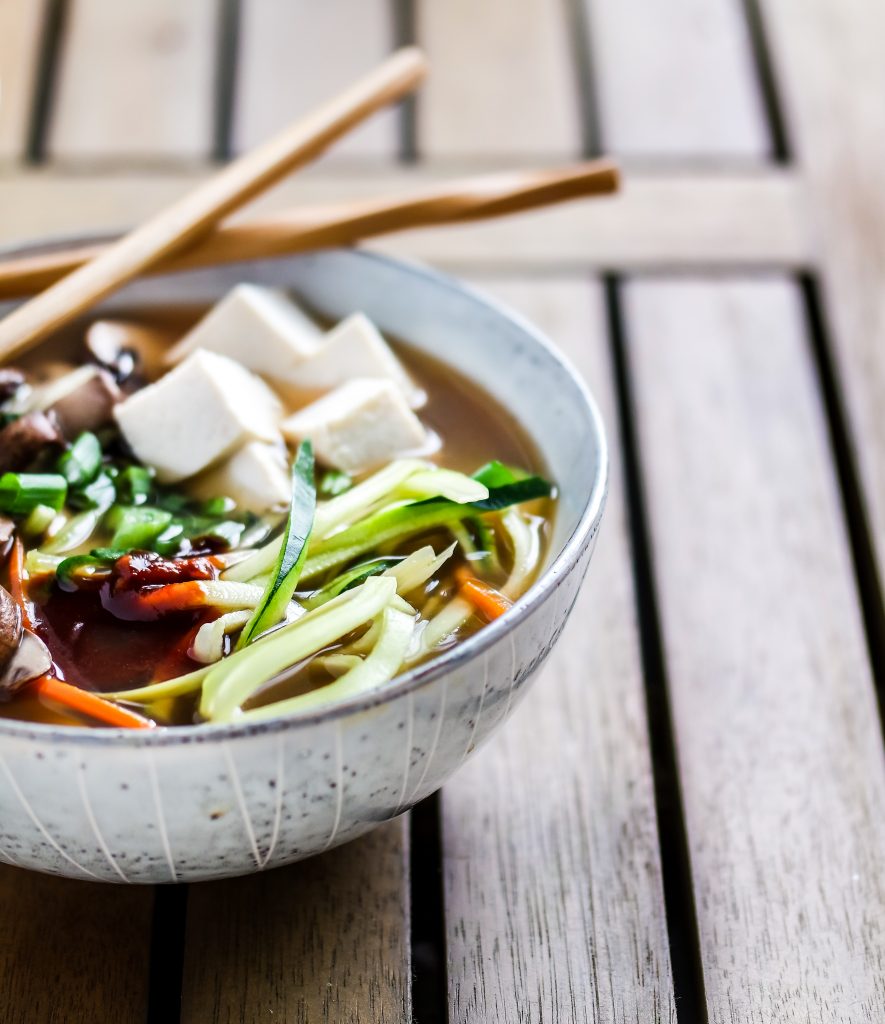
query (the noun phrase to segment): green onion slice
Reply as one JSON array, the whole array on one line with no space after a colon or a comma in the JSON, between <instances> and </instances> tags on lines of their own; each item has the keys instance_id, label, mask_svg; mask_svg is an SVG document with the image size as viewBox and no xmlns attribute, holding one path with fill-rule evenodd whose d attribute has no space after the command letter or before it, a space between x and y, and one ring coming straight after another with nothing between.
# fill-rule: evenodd
<instances>
[{"instance_id":1,"label":"green onion slice","mask_svg":"<svg viewBox=\"0 0 885 1024\"><path fill-rule=\"evenodd\" d=\"M131 549L150 550L153 543L169 525L172 519L172 514L162 509L146 506L127 507L123 506L115 506L109 514L109 524L115 531L109 545L115 549Z\"/></svg>"},{"instance_id":2,"label":"green onion slice","mask_svg":"<svg viewBox=\"0 0 885 1024\"><path fill-rule=\"evenodd\" d=\"M57 470L66 480L71 487L82 487L92 482L100 471L102 460L102 449L98 437L90 432L82 432L68 449L59 457L57 464Z\"/></svg>"},{"instance_id":3,"label":"green onion slice","mask_svg":"<svg viewBox=\"0 0 885 1024\"><path fill-rule=\"evenodd\" d=\"M0 477L0 511L15 515L28 515L36 506L44 505L59 511L64 505L67 492L67 482L61 474L47 473L43 474L7 472Z\"/></svg>"}]
</instances>

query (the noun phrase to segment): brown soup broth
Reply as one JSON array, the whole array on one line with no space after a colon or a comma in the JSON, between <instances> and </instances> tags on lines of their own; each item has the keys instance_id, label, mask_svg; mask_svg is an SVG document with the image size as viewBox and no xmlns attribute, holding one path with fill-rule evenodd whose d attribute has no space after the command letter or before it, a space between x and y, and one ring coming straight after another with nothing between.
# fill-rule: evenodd
<instances>
[{"instance_id":1,"label":"brown soup broth","mask_svg":"<svg viewBox=\"0 0 885 1024\"><path fill-rule=\"evenodd\" d=\"M98 591L84 589L67 594L54 585L33 587L29 595L35 609L35 629L50 649L60 677L85 689L109 693L175 677L200 667L186 654L197 628L214 616L189 612L166 615L152 621L122 621L104 607ZM421 420L440 437L440 449L430 457L437 464L469 474L493 459L544 475L546 470L532 441L517 420L479 386L440 361L396 340L393 346L419 386L427 392L427 403L420 411ZM354 635L266 685L247 707L269 704L327 684L334 678L321 664L322 657L358 637ZM56 724L90 724L29 694L26 690L11 701L0 704L0 717ZM409 602L430 616L458 592L455 570L465 562L458 551L421 593L408 594ZM33 355L23 364L30 372L41 376L41 367L57 361L80 361L82 328L66 331L42 350L39 363ZM172 307L147 316L127 312L119 317L166 330L172 338L186 330L204 311L186 307ZM198 693L153 705L147 711L160 724L176 725L197 722ZM532 528L538 532L542 552L546 550L552 525L555 500L546 498L520 507L531 515ZM429 542L437 552L452 544L452 535L443 529L414 537L385 554L405 555ZM479 631L486 621L477 613L459 631L449 646ZM503 566L502 583L509 570L506 544L502 544Z\"/></svg>"}]
</instances>

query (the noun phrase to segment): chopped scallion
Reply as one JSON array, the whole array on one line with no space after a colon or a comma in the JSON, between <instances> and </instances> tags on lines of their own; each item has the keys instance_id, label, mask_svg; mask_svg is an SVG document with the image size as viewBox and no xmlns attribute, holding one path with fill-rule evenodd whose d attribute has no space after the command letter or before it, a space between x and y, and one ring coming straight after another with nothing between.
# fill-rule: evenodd
<instances>
[{"instance_id":1,"label":"chopped scallion","mask_svg":"<svg viewBox=\"0 0 885 1024\"><path fill-rule=\"evenodd\" d=\"M58 460L56 468L72 488L84 487L93 481L100 471L102 459L102 449L98 438L92 432L83 432L78 436L69 449L64 452Z\"/></svg>"},{"instance_id":2,"label":"chopped scallion","mask_svg":"<svg viewBox=\"0 0 885 1024\"><path fill-rule=\"evenodd\" d=\"M344 493L353 486L353 479L347 474L338 470L329 470L322 475L319 482L317 490L318 496L324 499L329 499Z\"/></svg>"},{"instance_id":3,"label":"chopped scallion","mask_svg":"<svg viewBox=\"0 0 885 1024\"><path fill-rule=\"evenodd\" d=\"M58 514L55 509L47 505L37 505L28 515L22 527L24 533L32 537L41 536L44 534Z\"/></svg>"},{"instance_id":4,"label":"chopped scallion","mask_svg":"<svg viewBox=\"0 0 885 1024\"><path fill-rule=\"evenodd\" d=\"M115 549L130 549L151 550L153 543L169 525L172 519L172 513L162 509L146 506L129 507L115 506L109 515L109 523L115 530L109 546Z\"/></svg>"},{"instance_id":5,"label":"chopped scallion","mask_svg":"<svg viewBox=\"0 0 885 1024\"><path fill-rule=\"evenodd\" d=\"M120 472L115 482L117 499L122 505L137 506L145 504L149 501L153 487L153 476L150 470L141 466L130 465Z\"/></svg>"},{"instance_id":6,"label":"chopped scallion","mask_svg":"<svg viewBox=\"0 0 885 1024\"><path fill-rule=\"evenodd\" d=\"M58 474L50 473L33 474L7 472L0 477L0 511L15 515L27 515L38 506L44 505L58 511L63 507L67 492L67 483L64 477Z\"/></svg>"}]
</instances>

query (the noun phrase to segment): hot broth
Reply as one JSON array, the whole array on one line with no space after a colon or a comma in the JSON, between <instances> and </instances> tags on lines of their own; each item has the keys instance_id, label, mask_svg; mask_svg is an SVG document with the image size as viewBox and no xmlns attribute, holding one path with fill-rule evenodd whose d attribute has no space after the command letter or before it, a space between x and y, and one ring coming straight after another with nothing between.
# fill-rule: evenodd
<instances>
[{"instance_id":1,"label":"hot broth","mask_svg":"<svg viewBox=\"0 0 885 1024\"><path fill-rule=\"evenodd\" d=\"M111 398L112 412L101 421L102 409L37 449L27 465L6 466L7 511L17 539L3 572L6 588L22 603L23 621L47 647L53 661L50 676L86 693L112 695L105 703L158 726L298 710L321 695L338 700L426 660L479 630L531 584L543 560L555 504L536 451L518 421L480 388L446 365L399 342L388 349L371 325L346 323L341 349L361 372L318 388L342 372L321 346L338 344L335 328L305 358L308 389L258 367L244 367L229 357L238 337L187 311L171 309L147 318L126 318L118 337L139 347L113 349L116 328L93 333L87 355L96 367L95 404ZM83 366L82 332L71 333L22 367L29 379L2 407L10 425L45 415L58 428L58 401L42 406L32 396L66 386L74 353ZM75 699L67 706L38 680L4 694L0 715L57 724L126 724L98 719ZM167 428L149 403L192 364L190 389L178 398L216 402L204 426L197 418L183 432L174 406L166 413L174 445L150 434ZM292 482L277 472L283 446L259 436L266 406L279 401L275 422L294 423L287 440L296 453ZM198 346L171 369L164 361L170 340L209 331L215 350ZM237 446L214 455L218 433L252 416ZM259 684L245 687L235 668L249 653ZM187 445L206 448L207 468L192 472ZM262 387L254 408L243 410L237 388ZM210 490L215 480L246 491L235 496ZM65 479L65 500L59 506L50 478ZM291 497L265 508L284 480ZM145 420L134 424L126 410L141 401ZM278 297L257 296L276 317ZM377 359L379 377L361 375L371 359ZM347 615L362 600L366 617ZM218 380L233 382L230 394L218 390ZM410 446L409 430L425 438ZM28 485L45 489L29 499Z\"/></svg>"}]
</instances>

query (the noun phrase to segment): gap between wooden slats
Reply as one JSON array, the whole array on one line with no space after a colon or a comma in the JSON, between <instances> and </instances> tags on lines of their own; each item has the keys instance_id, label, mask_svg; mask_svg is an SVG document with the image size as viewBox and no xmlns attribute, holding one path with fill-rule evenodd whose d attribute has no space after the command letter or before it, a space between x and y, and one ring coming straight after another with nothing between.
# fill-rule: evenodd
<instances>
[{"instance_id":1,"label":"gap between wooden slats","mask_svg":"<svg viewBox=\"0 0 885 1024\"><path fill-rule=\"evenodd\" d=\"M148 967L153 894L150 888L117 886L55 878L9 867L0 867L0 1019L5 1024L111 1024L143 1020L148 996Z\"/></svg>"},{"instance_id":2,"label":"gap between wooden slats","mask_svg":"<svg viewBox=\"0 0 885 1024\"><path fill-rule=\"evenodd\" d=\"M48 149L53 158L81 159L141 157L148 160L207 157L211 146L218 4L213 0L70 0L67 35L62 48L60 73L57 80Z\"/></svg>"},{"instance_id":3,"label":"gap between wooden slats","mask_svg":"<svg viewBox=\"0 0 885 1024\"><path fill-rule=\"evenodd\" d=\"M504 1024L544 1020L578 1022L675 1021L675 1016L634 605L612 389L598 285L578 278L547 282L482 280L482 284L526 314L555 340L580 369L600 401L613 449L612 487L605 519L584 589L559 644L530 695L497 737L442 789L443 838L451 1020L464 1024L494 1021Z\"/></svg>"},{"instance_id":4,"label":"gap between wooden slats","mask_svg":"<svg viewBox=\"0 0 885 1024\"><path fill-rule=\"evenodd\" d=\"M242 150L260 143L291 121L325 101L383 60L393 48L393 17L388 0L241 0L241 27L235 110L234 135L235 148ZM398 142L398 118L396 109L378 113L331 149L327 161L349 158L393 160Z\"/></svg>"},{"instance_id":5,"label":"gap between wooden slats","mask_svg":"<svg viewBox=\"0 0 885 1024\"><path fill-rule=\"evenodd\" d=\"M815 386L798 291L791 281L638 280L626 288L626 320L663 634L682 783L711 1024L764 1020L832 1024L880 1021L885 1013L885 910L885 767L863 637L821 404Z\"/></svg>"},{"instance_id":6,"label":"gap between wooden slats","mask_svg":"<svg viewBox=\"0 0 885 1024\"><path fill-rule=\"evenodd\" d=\"M427 50L433 68L418 101L418 149L421 156L482 158L542 155L552 157L574 156L581 150L581 129L577 90L578 76L573 64L564 6L550 0L457 0L416 0L417 42Z\"/></svg>"},{"instance_id":7,"label":"gap between wooden slats","mask_svg":"<svg viewBox=\"0 0 885 1024\"><path fill-rule=\"evenodd\" d=\"M266 1020L300 1024L328 1021L337 1024L411 1024L407 842L403 817L350 844L297 865L240 879L194 886L190 888L182 1005L182 1024Z\"/></svg>"},{"instance_id":8,"label":"gap between wooden slats","mask_svg":"<svg viewBox=\"0 0 885 1024\"><path fill-rule=\"evenodd\" d=\"M0 0L0 159L19 159L25 151L38 71L38 55L47 4L41 0Z\"/></svg>"},{"instance_id":9,"label":"gap between wooden slats","mask_svg":"<svg viewBox=\"0 0 885 1024\"><path fill-rule=\"evenodd\" d=\"M885 35L885 6L865 0L767 0L761 5L795 147L802 162L807 194L807 215L816 243L816 254L838 373L837 390L842 390L881 582L885 577L885 358L885 194L882 183L885 160L885 66L881 45ZM882 630L881 593L873 596ZM882 697L885 708L885 679L879 679Z\"/></svg>"},{"instance_id":10,"label":"gap between wooden slats","mask_svg":"<svg viewBox=\"0 0 885 1024\"><path fill-rule=\"evenodd\" d=\"M708 160L737 158L761 161L770 153L769 134L741 0L571 0L585 5L588 11L602 143L607 150L620 155Z\"/></svg>"}]
</instances>

